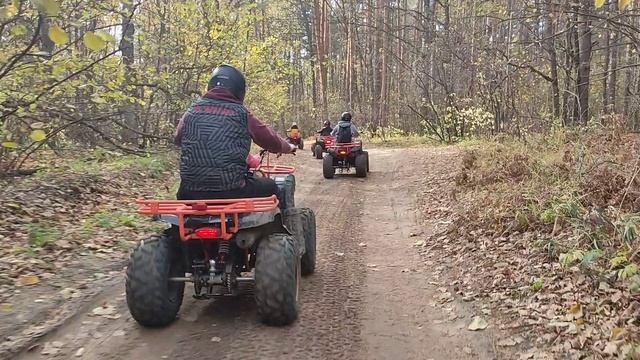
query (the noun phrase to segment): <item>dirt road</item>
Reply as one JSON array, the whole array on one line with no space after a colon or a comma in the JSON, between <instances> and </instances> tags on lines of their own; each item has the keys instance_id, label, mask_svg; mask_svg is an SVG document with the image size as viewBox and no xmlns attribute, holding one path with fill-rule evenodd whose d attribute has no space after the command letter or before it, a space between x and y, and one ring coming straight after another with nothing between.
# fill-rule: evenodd
<instances>
[{"instance_id":1,"label":"dirt road","mask_svg":"<svg viewBox=\"0 0 640 360\"><path fill-rule=\"evenodd\" d=\"M186 293L179 319L171 326L158 330L141 329L130 317L125 306L123 281L105 289L100 297L55 332L42 339L40 346L20 355L20 359L68 358L75 359L338 359L494 359L490 331L472 332L466 330L473 314L461 304L446 298L447 290L436 286L413 244L431 229L416 224L415 198L413 191L423 169L430 169L422 155L434 149L374 149L370 151L372 173L366 180L344 175L329 181L321 177L321 163L305 151L293 161L299 164L296 200L298 206L312 207L316 212L318 225L318 261L316 274L303 280L300 319L292 326L284 328L265 327L256 321L254 305L251 297L197 302ZM92 309L105 304L102 316L91 316Z\"/></svg>"}]
</instances>

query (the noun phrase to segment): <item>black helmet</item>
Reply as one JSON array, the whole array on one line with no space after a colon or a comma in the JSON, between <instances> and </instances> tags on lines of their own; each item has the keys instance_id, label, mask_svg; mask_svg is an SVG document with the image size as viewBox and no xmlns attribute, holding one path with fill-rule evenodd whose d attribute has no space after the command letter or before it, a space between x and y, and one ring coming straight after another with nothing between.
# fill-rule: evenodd
<instances>
[{"instance_id":1,"label":"black helmet","mask_svg":"<svg viewBox=\"0 0 640 360\"><path fill-rule=\"evenodd\" d=\"M341 121L345 121L350 122L352 120L352 116L350 112L343 112L341 116Z\"/></svg>"},{"instance_id":2,"label":"black helmet","mask_svg":"<svg viewBox=\"0 0 640 360\"><path fill-rule=\"evenodd\" d=\"M330 127L331 125L330 121L329 120L325 120L327 121L324 121L324 126L326 127Z\"/></svg>"},{"instance_id":3,"label":"black helmet","mask_svg":"<svg viewBox=\"0 0 640 360\"><path fill-rule=\"evenodd\" d=\"M241 101L244 101L246 90L246 81L244 75L232 65L224 64L217 67L213 70L212 75L208 83L208 89L211 89L215 87L222 87L227 89Z\"/></svg>"}]
</instances>

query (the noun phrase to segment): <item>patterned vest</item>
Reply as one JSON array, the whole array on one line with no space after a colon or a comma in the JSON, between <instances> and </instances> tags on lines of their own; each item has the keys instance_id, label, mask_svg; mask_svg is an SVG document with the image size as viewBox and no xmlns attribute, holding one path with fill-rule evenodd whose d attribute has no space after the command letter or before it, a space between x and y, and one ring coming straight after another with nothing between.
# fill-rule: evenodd
<instances>
[{"instance_id":1,"label":"patterned vest","mask_svg":"<svg viewBox=\"0 0 640 360\"><path fill-rule=\"evenodd\" d=\"M182 186L188 190L217 192L240 188L244 185L248 169L246 159L250 150L251 140L247 123L247 111L244 105L207 98L201 98L192 105L184 117L180 171Z\"/></svg>"}]
</instances>

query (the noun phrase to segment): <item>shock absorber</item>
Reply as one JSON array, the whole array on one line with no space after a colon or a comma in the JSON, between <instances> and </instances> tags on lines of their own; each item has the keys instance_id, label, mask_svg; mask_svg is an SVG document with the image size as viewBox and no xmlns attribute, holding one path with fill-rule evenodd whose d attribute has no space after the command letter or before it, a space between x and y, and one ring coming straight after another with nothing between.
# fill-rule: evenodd
<instances>
[{"instance_id":1,"label":"shock absorber","mask_svg":"<svg viewBox=\"0 0 640 360\"><path fill-rule=\"evenodd\" d=\"M218 254L219 264L224 265L226 258L226 257L229 253L230 248L230 244L229 241L221 241L219 244L218 250Z\"/></svg>"}]
</instances>

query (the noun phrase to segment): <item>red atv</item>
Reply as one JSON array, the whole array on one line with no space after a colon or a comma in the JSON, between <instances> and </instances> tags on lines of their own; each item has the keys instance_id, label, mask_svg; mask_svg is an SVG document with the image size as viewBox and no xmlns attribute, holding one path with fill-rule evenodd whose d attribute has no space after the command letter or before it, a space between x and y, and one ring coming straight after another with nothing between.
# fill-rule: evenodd
<instances>
[{"instance_id":1,"label":"red atv","mask_svg":"<svg viewBox=\"0 0 640 360\"><path fill-rule=\"evenodd\" d=\"M298 318L298 295L301 276L312 274L315 269L316 245L316 231L315 214L311 209L294 207L295 180L293 167L277 165L261 164L265 156L262 152L260 166L254 170L254 176L269 176L275 180L279 189L279 195L263 198L192 200L138 200L140 214L151 215L157 220L167 222L171 226L161 234L143 240L131 254L126 274L126 299L131 316L143 326L155 327L168 325L175 319L182 304L185 283L193 283L194 298L201 299L240 295L253 288L259 319L267 324L278 326L290 324Z\"/></svg>"},{"instance_id":2,"label":"red atv","mask_svg":"<svg viewBox=\"0 0 640 360\"><path fill-rule=\"evenodd\" d=\"M350 143L335 143L328 147L327 150L328 154L323 158L323 176L327 179L333 178L337 168L341 173L350 172L351 168L355 168L356 176L361 177L366 177L369 170L369 161L368 152L362 150L362 141L355 141Z\"/></svg>"},{"instance_id":3,"label":"red atv","mask_svg":"<svg viewBox=\"0 0 640 360\"><path fill-rule=\"evenodd\" d=\"M331 136L318 136L317 135L315 144L312 147L312 153L315 157L317 159L322 159L323 155L323 153L327 151L328 148L334 144L335 139Z\"/></svg>"}]
</instances>

